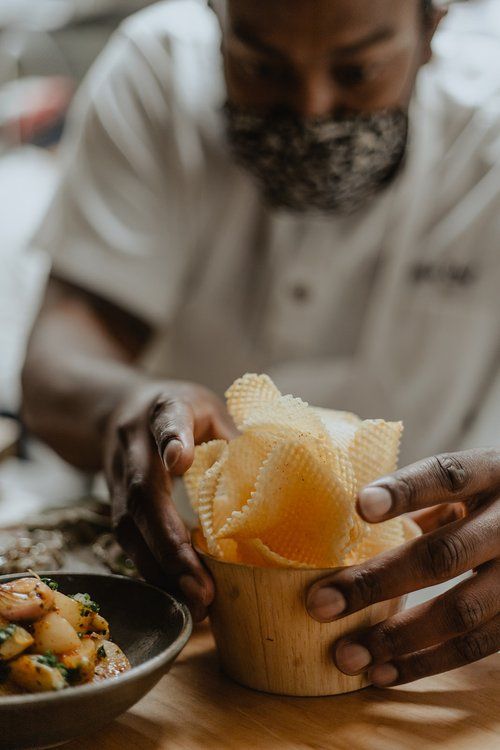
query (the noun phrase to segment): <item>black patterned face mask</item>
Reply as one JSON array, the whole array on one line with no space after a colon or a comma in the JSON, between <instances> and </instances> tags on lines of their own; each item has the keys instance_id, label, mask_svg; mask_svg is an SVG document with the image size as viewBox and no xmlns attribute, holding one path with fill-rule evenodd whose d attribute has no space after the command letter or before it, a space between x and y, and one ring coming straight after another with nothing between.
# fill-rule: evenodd
<instances>
[{"instance_id":1,"label":"black patterned face mask","mask_svg":"<svg viewBox=\"0 0 500 750\"><path fill-rule=\"evenodd\" d=\"M228 104L225 108L228 127L228 138L237 161L257 178L262 187L266 201L272 206L288 208L297 211L312 209L329 212L353 213L371 199L395 177L402 163L406 149L408 134L408 115L403 111L395 110L310 121L304 121L292 115L259 115L242 111Z\"/></svg>"}]
</instances>

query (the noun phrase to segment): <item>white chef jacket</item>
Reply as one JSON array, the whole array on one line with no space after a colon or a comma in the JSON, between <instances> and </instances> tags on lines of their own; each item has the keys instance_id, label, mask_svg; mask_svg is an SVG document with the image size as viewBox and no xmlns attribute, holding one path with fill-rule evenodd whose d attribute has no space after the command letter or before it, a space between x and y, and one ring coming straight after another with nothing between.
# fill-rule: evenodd
<instances>
[{"instance_id":1,"label":"white chef jacket","mask_svg":"<svg viewBox=\"0 0 500 750\"><path fill-rule=\"evenodd\" d=\"M218 21L201 0L171 0L141 12L124 23L93 68L74 105L65 141L63 175L58 193L34 244L51 252L54 273L111 300L148 322L156 333L145 363L155 374L201 382L222 394L233 379L246 371L267 371L282 389L318 405L354 411L367 418L403 419L406 427L401 460L407 462L440 451L499 442L497 426L500 415L500 82L465 65L467 46L460 40L460 66L442 54L421 73L412 105L409 152L399 177L367 207L350 217L266 209L253 178L235 165L227 145L221 108L225 100ZM500 52L492 45L492 71L500 69ZM441 47L450 48L449 38L442 37Z\"/></svg>"}]
</instances>

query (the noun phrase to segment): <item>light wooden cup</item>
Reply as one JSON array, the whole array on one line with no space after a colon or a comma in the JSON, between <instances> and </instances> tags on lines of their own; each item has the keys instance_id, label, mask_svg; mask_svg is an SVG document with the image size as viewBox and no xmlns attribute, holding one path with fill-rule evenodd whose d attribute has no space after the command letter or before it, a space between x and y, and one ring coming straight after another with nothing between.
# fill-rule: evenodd
<instances>
[{"instance_id":1,"label":"light wooden cup","mask_svg":"<svg viewBox=\"0 0 500 750\"><path fill-rule=\"evenodd\" d=\"M379 603L332 623L321 624L312 619L305 609L305 594L310 584L331 573L333 569L290 569L255 567L224 562L202 552L199 536L194 535L195 546L215 580L216 594L210 612L210 619L222 667L227 675L244 686L269 693L292 696L327 696L355 691L369 685L365 675L348 676L336 669L332 657L332 646L337 639L353 631L373 625L393 615L404 607L405 597ZM405 518L405 533L408 540L421 533L419 527L410 520Z\"/></svg>"}]
</instances>

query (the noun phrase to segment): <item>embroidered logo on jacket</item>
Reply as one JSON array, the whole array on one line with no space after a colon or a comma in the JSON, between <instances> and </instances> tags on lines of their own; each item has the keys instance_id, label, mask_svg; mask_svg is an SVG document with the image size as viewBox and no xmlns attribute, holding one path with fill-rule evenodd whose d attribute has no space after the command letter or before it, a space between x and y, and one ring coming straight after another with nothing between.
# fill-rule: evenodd
<instances>
[{"instance_id":1,"label":"embroidered logo on jacket","mask_svg":"<svg viewBox=\"0 0 500 750\"><path fill-rule=\"evenodd\" d=\"M449 262L441 263L434 263L430 261L417 261L410 269L410 279L415 284L422 284L427 283L444 285L448 287L459 287L463 288L471 285L478 279L477 269L473 267L470 263Z\"/></svg>"}]
</instances>

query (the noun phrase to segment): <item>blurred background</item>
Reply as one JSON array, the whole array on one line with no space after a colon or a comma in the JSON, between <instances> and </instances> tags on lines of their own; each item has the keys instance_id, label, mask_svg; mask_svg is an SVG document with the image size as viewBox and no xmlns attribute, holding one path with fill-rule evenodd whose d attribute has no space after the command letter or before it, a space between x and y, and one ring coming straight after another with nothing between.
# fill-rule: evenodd
<instances>
[{"instance_id":1,"label":"blurred background","mask_svg":"<svg viewBox=\"0 0 500 750\"><path fill-rule=\"evenodd\" d=\"M20 397L19 378L28 334L40 300L48 270L47 259L29 247L29 241L51 197L58 175L58 146L67 111L76 88L113 31L126 16L152 3L148 0L0 0L0 573L26 569L26 554L33 554L33 539L26 536L37 528L38 558L28 560L35 567L53 567L61 554L62 540L52 528L78 528L78 542L85 541L89 528L106 531L107 521L95 499L105 494L94 480L73 470L45 447L25 437L18 417ZM485 71L486 49L500 43L500 0L465 0L454 4L435 44L437 66L447 59L454 66L471 65L471 97L499 71ZM65 505L66 515L55 520L46 509ZM12 545L14 529L17 541Z\"/></svg>"}]
</instances>

